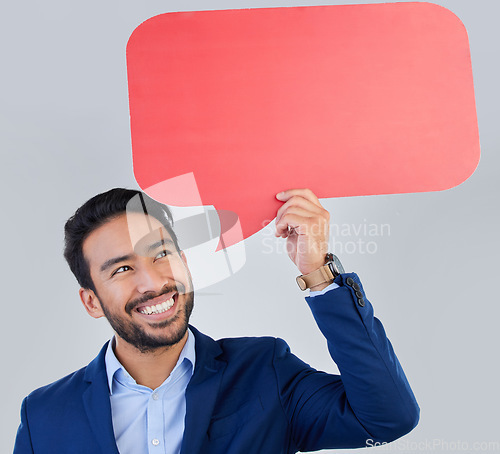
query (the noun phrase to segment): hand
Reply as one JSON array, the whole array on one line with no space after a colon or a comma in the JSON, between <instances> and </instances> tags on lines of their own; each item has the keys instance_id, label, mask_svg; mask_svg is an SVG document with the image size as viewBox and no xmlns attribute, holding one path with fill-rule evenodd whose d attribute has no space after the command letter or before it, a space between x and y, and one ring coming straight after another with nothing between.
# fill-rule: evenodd
<instances>
[{"instance_id":1,"label":"hand","mask_svg":"<svg viewBox=\"0 0 500 454\"><path fill-rule=\"evenodd\" d=\"M323 208L315 194L310 189L291 189L277 194L276 199L285 202L278 210L276 220L276 236L288 239L286 245L289 256L302 274L307 274L324 265L325 256L328 251L329 225L330 216L328 211Z\"/></svg>"}]
</instances>

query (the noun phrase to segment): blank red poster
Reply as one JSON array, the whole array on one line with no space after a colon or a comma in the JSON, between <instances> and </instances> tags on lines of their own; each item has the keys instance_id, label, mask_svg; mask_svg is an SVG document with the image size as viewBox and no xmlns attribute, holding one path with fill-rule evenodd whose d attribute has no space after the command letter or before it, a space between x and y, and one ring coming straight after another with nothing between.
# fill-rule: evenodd
<instances>
[{"instance_id":1,"label":"blank red poster","mask_svg":"<svg viewBox=\"0 0 500 454\"><path fill-rule=\"evenodd\" d=\"M395 3L389 4L301 7L168 13L148 19L134 31L128 42L127 57L134 173L139 185L157 199L170 205L214 205L216 209L233 211L238 214L244 238L263 228L263 221L273 219L280 204L273 195L290 187L309 187L320 197L333 197L445 190L462 183L475 171L479 158L479 142L468 37L462 22L446 8L428 3Z\"/></svg>"}]
</instances>

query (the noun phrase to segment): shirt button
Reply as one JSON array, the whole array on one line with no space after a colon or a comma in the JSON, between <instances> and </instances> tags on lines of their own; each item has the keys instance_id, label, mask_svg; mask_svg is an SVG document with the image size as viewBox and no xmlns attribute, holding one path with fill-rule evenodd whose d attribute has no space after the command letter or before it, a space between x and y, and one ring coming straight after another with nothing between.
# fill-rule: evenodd
<instances>
[{"instance_id":1,"label":"shirt button","mask_svg":"<svg viewBox=\"0 0 500 454\"><path fill-rule=\"evenodd\" d=\"M158 439L156 439L156 438L152 440L152 444L155 446L159 445L159 443L160 443Z\"/></svg>"},{"instance_id":2,"label":"shirt button","mask_svg":"<svg viewBox=\"0 0 500 454\"><path fill-rule=\"evenodd\" d=\"M152 394L153 401L154 399L155 401L159 399L159 397L158 392L157 394L156 392Z\"/></svg>"}]
</instances>

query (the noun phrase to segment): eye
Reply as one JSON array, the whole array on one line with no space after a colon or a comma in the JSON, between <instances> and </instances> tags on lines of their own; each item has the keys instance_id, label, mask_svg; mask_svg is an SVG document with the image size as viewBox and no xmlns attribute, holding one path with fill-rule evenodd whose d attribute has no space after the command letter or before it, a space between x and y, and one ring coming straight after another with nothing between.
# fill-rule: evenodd
<instances>
[{"instance_id":1,"label":"eye","mask_svg":"<svg viewBox=\"0 0 500 454\"><path fill-rule=\"evenodd\" d=\"M113 272L111 276L113 277L114 276L117 274L122 273L126 271L131 270L131 267L127 265L125 265L120 267Z\"/></svg>"},{"instance_id":2,"label":"eye","mask_svg":"<svg viewBox=\"0 0 500 454\"><path fill-rule=\"evenodd\" d=\"M161 258L165 257L170 254L170 252L166 250L163 250L159 252L154 258L155 261Z\"/></svg>"}]
</instances>

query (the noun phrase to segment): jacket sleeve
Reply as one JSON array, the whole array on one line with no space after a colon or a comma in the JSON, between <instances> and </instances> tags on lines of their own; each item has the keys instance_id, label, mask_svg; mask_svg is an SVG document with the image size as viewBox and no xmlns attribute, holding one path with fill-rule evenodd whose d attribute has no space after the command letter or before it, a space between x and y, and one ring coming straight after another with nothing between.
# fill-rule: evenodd
<instances>
[{"instance_id":1,"label":"jacket sleeve","mask_svg":"<svg viewBox=\"0 0 500 454\"><path fill-rule=\"evenodd\" d=\"M335 281L340 287L314 297L308 297L307 302L320 329L327 341L329 352L339 368L340 376L319 372L309 367L292 354L284 341L277 340L274 363L282 405L290 424L293 442L300 451L311 451L328 448L345 448L364 447L375 442L390 442L412 430L418 422L419 408L398 360L379 320L374 317L372 307L365 294L358 276L351 273L338 276Z\"/></svg>"},{"instance_id":2,"label":"jacket sleeve","mask_svg":"<svg viewBox=\"0 0 500 454\"><path fill-rule=\"evenodd\" d=\"M27 411L27 396L23 401L21 407L21 422L18 429L14 447L14 451L13 454L33 454L33 450L28 422Z\"/></svg>"}]
</instances>

